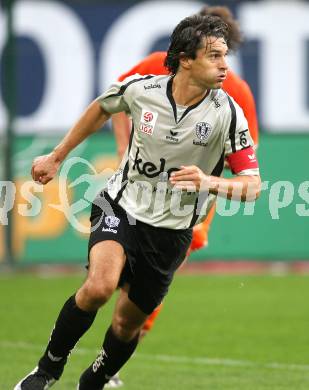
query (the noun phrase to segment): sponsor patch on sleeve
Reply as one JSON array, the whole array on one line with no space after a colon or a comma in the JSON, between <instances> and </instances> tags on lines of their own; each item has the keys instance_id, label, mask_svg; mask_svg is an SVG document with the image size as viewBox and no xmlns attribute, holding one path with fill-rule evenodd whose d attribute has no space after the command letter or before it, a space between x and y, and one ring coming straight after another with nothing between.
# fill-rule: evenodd
<instances>
[{"instance_id":1,"label":"sponsor patch on sleeve","mask_svg":"<svg viewBox=\"0 0 309 390\"><path fill-rule=\"evenodd\" d=\"M258 162L253 148L252 147L248 147L248 148L243 149L232 154L227 157L227 160L233 173L238 173L244 170L253 169L258 168Z\"/></svg>"}]
</instances>

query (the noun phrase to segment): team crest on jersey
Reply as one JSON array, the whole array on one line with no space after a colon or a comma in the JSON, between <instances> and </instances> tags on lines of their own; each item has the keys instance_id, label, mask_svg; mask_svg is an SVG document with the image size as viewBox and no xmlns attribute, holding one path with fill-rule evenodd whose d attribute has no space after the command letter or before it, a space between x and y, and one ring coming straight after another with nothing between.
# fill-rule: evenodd
<instances>
[{"instance_id":1,"label":"team crest on jersey","mask_svg":"<svg viewBox=\"0 0 309 390\"><path fill-rule=\"evenodd\" d=\"M212 129L211 125L205 122L200 122L196 124L196 134L199 139L204 141L205 140L209 137L210 134Z\"/></svg>"},{"instance_id":2,"label":"team crest on jersey","mask_svg":"<svg viewBox=\"0 0 309 390\"><path fill-rule=\"evenodd\" d=\"M197 123L195 128L196 132L196 137L197 135L198 140L194 140L193 143L195 145L203 146L207 146L207 143L205 142L209 137L212 131L212 127L209 123L205 122L200 122L198 123Z\"/></svg>"},{"instance_id":3,"label":"team crest on jersey","mask_svg":"<svg viewBox=\"0 0 309 390\"><path fill-rule=\"evenodd\" d=\"M153 135L155 125L158 115L158 113L150 111L151 110L142 109L142 113L140 123L139 130L144 133L149 135Z\"/></svg>"}]
</instances>

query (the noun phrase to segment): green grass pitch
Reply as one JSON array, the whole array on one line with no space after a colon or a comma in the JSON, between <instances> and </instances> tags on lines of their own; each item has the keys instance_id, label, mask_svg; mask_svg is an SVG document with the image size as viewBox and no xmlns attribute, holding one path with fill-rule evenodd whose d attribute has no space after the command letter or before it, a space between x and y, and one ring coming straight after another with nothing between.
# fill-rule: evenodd
<instances>
[{"instance_id":1,"label":"green grass pitch","mask_svg":"<svg viewBox=\"0 0 309 390\"><path fill-rule=\"evenodd\" d=\"M217 276L203 275L191 276L178 274L176 277L159 318L153 330L140 345L135 355L121 372L125 385L124 390L192 390L309 390L309 277L293 275L273 276ZM83 276L40 277L28 275L0 275L0 390L10 390L17 381L33 368L46 343L55 318L66 296L70 295L82 282ZM62 390L75 390L80 373L94 358L110 319L114 299L99 314L93 326L80 342L71 357L61 381L52 388Z\"/></svg>"}]
</instances>

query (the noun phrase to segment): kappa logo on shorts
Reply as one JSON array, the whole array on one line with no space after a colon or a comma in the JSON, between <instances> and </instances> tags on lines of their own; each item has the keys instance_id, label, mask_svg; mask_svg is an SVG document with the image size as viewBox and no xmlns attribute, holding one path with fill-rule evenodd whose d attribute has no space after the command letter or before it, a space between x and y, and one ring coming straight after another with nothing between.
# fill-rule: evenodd
<instances>
[{"instance_id":1,"label":"kappa logo on shorts","mask_svg":"<svg viewBox=\"0 0 309 390\"><path fill-rule=\"evenodd\" d=\"M120 220L118 217L112 216L106 216L104 220L105 220L105 224L109 227L108 228L104 228L103 226L102 231L105 232L111 232L115 234L117 233L117 230L113 228L117 228L120 222Z\"/></svg>"},{"instance_id":2,"label":"kappa logo on shorts","mask_svg":"<svg viewBox=\"0 0 309 390\"><path fill-rule=\"evenodd\" d=\"M142 109L142 113L140 123L139 130L144 133L149 135L153 135L153 133L155 125L158 115L158 113L154 112L152 112L149 110Z\"/></svg>"}]
</instances>

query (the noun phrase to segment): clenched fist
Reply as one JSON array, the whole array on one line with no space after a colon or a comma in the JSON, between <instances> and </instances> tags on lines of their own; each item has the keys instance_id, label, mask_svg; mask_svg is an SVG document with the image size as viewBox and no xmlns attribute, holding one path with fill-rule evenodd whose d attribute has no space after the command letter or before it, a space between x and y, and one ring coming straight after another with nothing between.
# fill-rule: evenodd
<instances>
[{"instance_id":1,"label":"clenched fist","mask_svg":"<svg viewBox=\"0 0 309 390\"><path fill-rule=\"evenodd\" d=\"M49 181L53 179L57 172L60 165L60 161L58 161L53 153L51 153L47 155L40 156L34 159L32 166L31 173L33 180L39 183L43 184L47 184Z\"/></svg>"}]
</instances>

